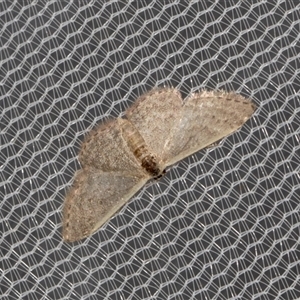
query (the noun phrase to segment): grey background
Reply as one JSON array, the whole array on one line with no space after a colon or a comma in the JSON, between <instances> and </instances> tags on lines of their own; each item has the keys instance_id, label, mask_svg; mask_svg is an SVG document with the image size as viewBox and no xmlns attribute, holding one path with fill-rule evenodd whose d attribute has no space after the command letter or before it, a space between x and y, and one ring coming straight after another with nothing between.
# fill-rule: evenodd
<instances>
[{"instance_id":1,"label":"grey background","mask_svg":"<svg viewBox=\"0 0 300 300\"><path fill-rule=\"evenodd\" d=\"M1 299L296 299L300 298L299 235L300 231L299 200L299 142L300 109L299 100L300 6L298 1L38 1L4 1L0 2L0 230ZM163 178L148 184L112 219L100 230L89 238L74 244L63 243L61 237L61 220L64 195L71 185L74 172L80 167L76 156L85 134L99 122L122 115L138 96L156 86L176 86L184 97L203 88L233 90L251 98L259 106L254 115L239 131L225 139L217 147L202 150L172 167Z\"/></svg>"}]
</instances>

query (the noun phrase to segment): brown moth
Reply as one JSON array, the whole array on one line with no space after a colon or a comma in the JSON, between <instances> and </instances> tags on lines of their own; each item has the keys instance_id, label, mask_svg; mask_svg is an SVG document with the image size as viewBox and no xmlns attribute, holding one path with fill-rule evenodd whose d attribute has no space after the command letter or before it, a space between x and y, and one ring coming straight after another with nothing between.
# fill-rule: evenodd
<instances>
[{"instance_id":1,"label":"brown moth","mask_svg":"<svg viewBox=\"0 0 300 300\"><path fill-rule=\"evenodd\" d=\"M233 92L217 91L204 91L193 94L183 101L180 92L174 88L163 88L152 90L138 98L136 102L126 113L125 118L119 118L101 125L90 133L83 143L79 155L79 159L82 169L76 173L73 186L67 194L65 199L63 215L63 240L70 242L77 241L90 235L98 229L108 220L151 178L159 177L167 167L198 151L212 144L235 131L249 119L255 110L255 105L249 100Z\"/></svg>"}]
</instances>

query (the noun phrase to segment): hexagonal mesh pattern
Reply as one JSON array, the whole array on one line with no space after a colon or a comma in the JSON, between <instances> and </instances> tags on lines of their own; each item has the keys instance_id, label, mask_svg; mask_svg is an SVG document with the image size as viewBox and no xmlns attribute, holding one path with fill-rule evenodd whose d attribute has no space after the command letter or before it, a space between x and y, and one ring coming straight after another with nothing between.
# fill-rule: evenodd
<instances>
[{"instance_id":1,"label":"hexagonal mesh pattern","mask_svg":"<svg viewBox=\"0 0 300 300\"><path fill-rule=\"evenodd\" d=\"M1 0L0 5L0 78L1 96L0 149L1 299L300 299L299 237L300 233L299 166L300 103L299 99L300 7L297 1L55 1L13 1ZM101 120L119 116L139 95L155 86L176 86L184 96L203 88L234 90L254 100L258 108L253 117L237 132L223 140L218 146L201 151L170 168L162 179L149 183L100 230L80 243L66 244L61 240L61 221L63 198L78 167L77 153L84 135Z\"/></svg>"}]
</instances>

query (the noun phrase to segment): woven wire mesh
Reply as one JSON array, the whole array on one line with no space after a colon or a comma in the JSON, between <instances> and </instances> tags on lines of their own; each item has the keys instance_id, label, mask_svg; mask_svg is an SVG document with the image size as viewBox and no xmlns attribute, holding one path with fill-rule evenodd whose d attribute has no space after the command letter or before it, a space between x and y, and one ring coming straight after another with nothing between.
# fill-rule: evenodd
<instances>
[{"instance_id":1,"label":"woven wire mesh","mask_svg":"<svg viewBox=\"0 0 300 300\"><path fill-rule=\"evenodd\" d=\"M0 1L0 96L1 106L0 161L1 299L299 299L300 295L299 237L300 233L299 164L300 103L299 98L300 6L298 1L65 1L4 1ZM122 114L139 95L156 86L176 86L184 97L203 88L233 90L253 99L259 108L254 115L242 128L215 147L198 152L169 169L163 178L149 183L100 230L85 240L72 244L64 243L61 238L61 220L64 195L72 183L72 178L79 165L77 155L83 136L99 122Z\"/></svg>"}]
</instances>

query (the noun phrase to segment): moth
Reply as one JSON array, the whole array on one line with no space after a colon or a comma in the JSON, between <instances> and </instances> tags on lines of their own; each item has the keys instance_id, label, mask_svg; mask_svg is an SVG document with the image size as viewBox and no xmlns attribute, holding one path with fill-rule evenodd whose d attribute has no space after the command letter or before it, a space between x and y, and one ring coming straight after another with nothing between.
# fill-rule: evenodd
<instances>
[{"instance_id":1,"label":"moth","mask_svg":"<svg viewBox=\"0 0 300 300\"><path fill-rule=\"evenodd\" d=\"M75 175L74 184L66 195L63 213L63 240L70 242L77 241L92 234L114 215L118 212L123 205L150 179L160 177L166 168L188 156L216 142L240 128L252 115L256 107L251 101L233 92L217 91L203 91L193 94L183 101L180 92L175 88L156 88L138 98L134 105L127 110L124 118L118 118L105 123L90 132L82 144L79 156L79 161L82 167Z\"/></svg>"}]
</instances>

